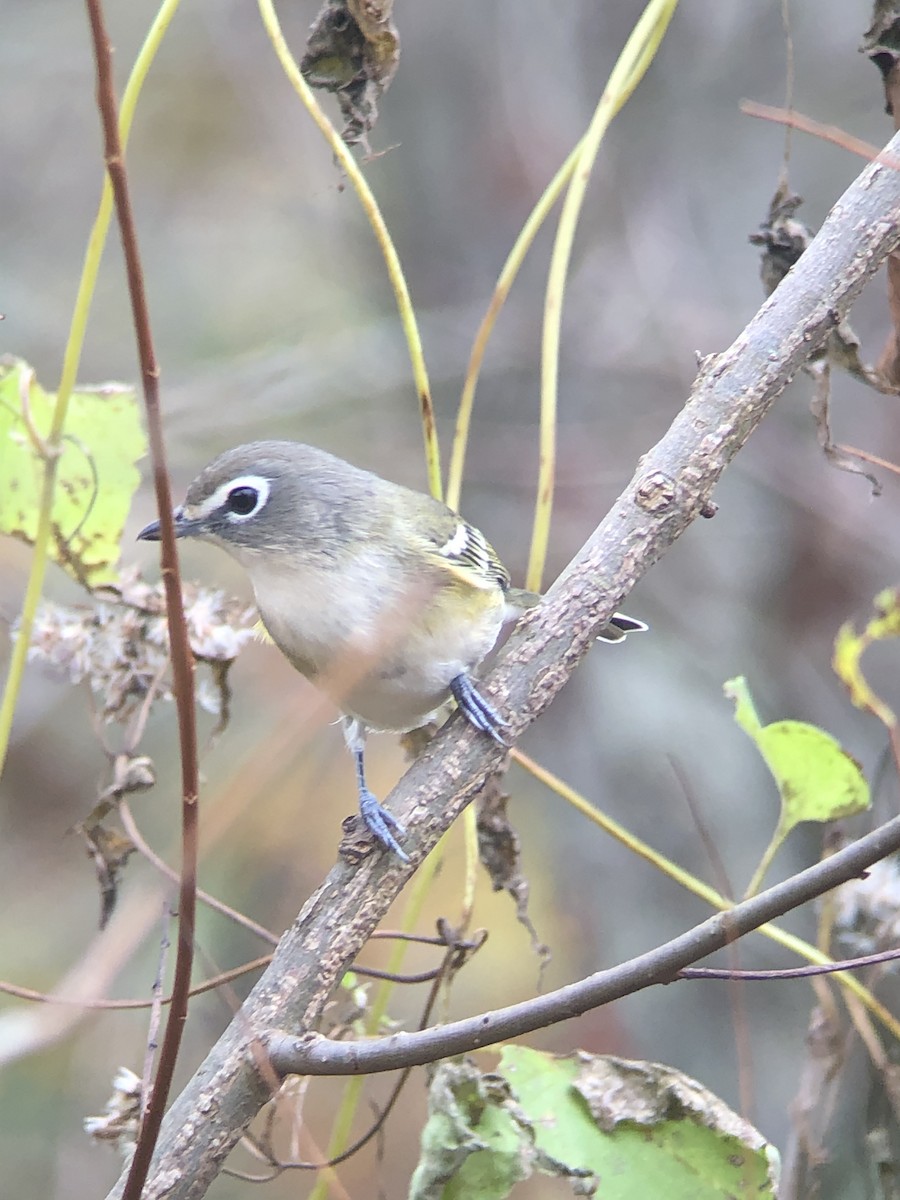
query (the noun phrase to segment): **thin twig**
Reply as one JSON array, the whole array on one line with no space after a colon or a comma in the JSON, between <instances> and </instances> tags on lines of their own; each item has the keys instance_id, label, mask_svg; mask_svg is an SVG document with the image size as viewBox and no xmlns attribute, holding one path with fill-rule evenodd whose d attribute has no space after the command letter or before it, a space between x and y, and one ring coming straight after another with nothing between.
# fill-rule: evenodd
<instances>
[{"instance_id":1,"label":"thin twig","mask_svg":"<svg viewBox=\"0 0 900 1200\"><path fill-rule=\"evenodd\" d=\"M691 964L726 946L734 939L857 876L881 858L900 849L900 816L829 857L829 858L703 922L695 928L642 955L574 983L514 1005L415 1033L401 1033L360 1043L341 1043L312 1032L296 1038L273 1032L267 1040L271 1063L280 1074L360 1075L420 1065L489 1046L571 1018L653 985L672 983ZM734 978L735 972L723 971L720 978Z\"/></svg>"},{"instance_id":2,"label":"thin twig","mask_svg":"<svg viewBox=\"0 0 900 1200\"><path fill-rule=\"evenodd\" d=\"M686 968L679 972L677 978L683 980L705 980L709 979L759 981L795 979L834 974L838 972L860 969L900 959L900 947L887 951L829 964L809 964L792 968L754 971L725 968L706 968L696 967Z\"/></svg>"},{"instance_id":3,"label":"thin twig","mask_svg":"<svg viewBox=\"0 0 900 1200\"><path fill-rule=\"evenodd\" d=\"M124 999L118 1000L94 999L43 992L0 980L0 992L26 1001L74 1007L84 1010L129 1010L150 1009L155 1001L151 999ZM190 996L195 997L230 983L253 971L262 969L270 963L272 956L267 954L216 975L191 988ZM171 1004L172 998L170 994L160 1001L165 1006Z\"/></svg>"},{"instance_id":4,"label":"thin twig","mask_svg":"<svg viewBox=\"0 0 900 1200\"><path fill-rule=\"evenodd\" d=\"M180 877L178 872L168 865L150 846L143 837L127 801L123 799L119 805L118 812L124 829L140 854L162 875L172 881L177 883ZM279 939L277 935L204 890L197 888L197 899L229 920L242 927L273 947L277 946Z\"/></svg>"},{"instance_id":5,"label":"thin twig","mask_svg":"<svg viewBox=\"0 0 900 1200\"><path fill-rule=\"evenodd\" d=\"M141 1126L123 1194L125 1200L140 1200L168 1097L187 1014L193 956L196 901L196 875L198 852L198 811L199 777L194 700L193 661L184 613L168 471L162 429L159 395L159 371L155 355L135 226L120 137L112 65L112 52L104 22L101 0L86 0L96 65L97 100L103 133L105 163L112 191L123 250L140 365L161 534L161 566L166 598L168 632L178 719L182 778L182 871L180 884L178 936L172 998L151 1098Z\"/></svg>"},{"instance_id":6,"label":"thin twig","mask_svg":"<svg viewBox=\"0 0 900 1200\"><path fill-rule=\"evenodd\" d=\"M900 157L886 152L873 145L851 135L838 126L826 125L795 111L745 100L741 102L740 109L745 115L779 124L783 124L838 146L870 162L876 162L894 169L900 169Z\"/></svg>"},{"instance_id":7,"label":"thin twig","mask_svg":"<svg viewBox=\"0 0 900 1200\"><path fill-rule=\"evenodd\" d=\"M863 460L878 466L895 474L900 474L900 465L880 457L868 451L842 444L836 442L836 448L841 451L850 454Z\"/></svg>"},{"instance_id":8,"label":"thin twig","mask_svg":"<svg viewBox=\"0 0 900 1200\"><path fill-rule=\"evenodd\" d=\"M295 1160L280 1160L272 1153L269 1160L275 1170L273 1175L253 1181L267 1181L287 1169L320 1170L332 1168L346 1161L358 1153L382 1130L402 1091L413 1068L403 1069L378 1117L366 1132L340 1153L329 1159L318 1162L310 1162ZM442 984L458 955L458 946L449 946L439 969L434 973L433 984L426 1001L418 1027L420 1032L425 1030L435 1006ZM229 1170L228 1174L238 1174Z\"/></svg>"}]
</instances>

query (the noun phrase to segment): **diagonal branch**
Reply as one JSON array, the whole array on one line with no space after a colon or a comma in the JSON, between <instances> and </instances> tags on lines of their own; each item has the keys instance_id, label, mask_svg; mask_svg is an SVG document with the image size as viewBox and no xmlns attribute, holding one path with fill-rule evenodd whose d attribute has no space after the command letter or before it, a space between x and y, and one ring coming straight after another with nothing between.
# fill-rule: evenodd
<instances>
[{"instance_id":1,"label":"diagonal branch","mask_svg":"<svg viewBox=\"0 0 900 1200\"><path fill-rule=\"evenodd\" d=\"M516 629L487 685L492 697L510 716L517 736L548 706L592 643L599 628L634 584L707 506L712 487L797 370L843 316L882 260L900 242L900 174L881 162L868 166L836 205L806 253L727 352L705 362L691 396L661 441L642 459L631 483L546 598ZM387 856L375 855L355 869L340 862L306 904L279 944L273 962L167 1116L144 1197L183 1200L202 1196L242 1131L269 1096L275 1079L258 1039L277 1029L300 1035L314 1030L333 987L400 890L410 871ZM499 750L454 717L394 790L392 807L410 832L405 848L418 863L480 789L499 762ZM889 154L900 155L900 135L890 143Z\"/></svg>"}]
</instances>

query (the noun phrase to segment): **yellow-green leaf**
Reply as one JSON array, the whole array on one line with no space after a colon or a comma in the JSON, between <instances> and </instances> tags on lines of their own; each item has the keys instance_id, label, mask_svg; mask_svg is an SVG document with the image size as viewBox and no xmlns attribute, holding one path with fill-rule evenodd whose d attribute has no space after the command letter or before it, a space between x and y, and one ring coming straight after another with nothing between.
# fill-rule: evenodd
<instances>
[{"instance_id":1,"label":"yellow-green leaf","mask_svg":"<svg viewBox=\"0 0 900 1200\"><path fill-rule=\"evenodd\" d=\"M830 734L815 726L794 720L784 720L763 727L756 737L757 745L779 788L784 818L789 827L804 821L830 821L865 811L870 805L869 787L859 765Z\"/></svg>"},{"instance_id":2,"label":"yellow-green leaf","mask_svg":"<svg viewBox=\"0 0 900 1200\"><path fill-rule=\"evenodd\" d=\"M900 637L900 590L893 588L883 590L875 599L876 616L870 620L862 634L857 634L852 625L848 623L842 626L836 637L832 662L833 669L848 689L851 701L858 708L869 711L881 720L889 730L895 728L897 720L895 713L870 687L861 669L861 658L866 649L874 642Z\"/></svg>"},{"instance_id":3,"label":"yellow-green leaf","mask_svg":"<svg viewBox=\"0 0 900 1200\"><path fill-rule=\"evenodd\" d=\"M724 691L736 704L735 719L754 741L776 782L782 802L782 823L789 829L803 821L828 821L865 811L870 805L869 787L858 764L829 733L813 725L793 720L780 721L764 726L759 721L744 677L725 683Z\"/></svg>"},{"instance_id":4,"label":"yellow-green leaf","mask_svg":"<svg viewBox=\"0 0 900 1200\"><path fill-rule=\"evenodd\" d=\"M57 476L53 507L50 555L74 578L90 588L115 581L124 525L132 497L140 478L135 463L146 453L146 443L134 390L115 383L78 391L70 399ZM0 359L0 531L33 544L36 536L44 471L43 440L49 433L57 396L38 385L34 372L24 361L7 357Z\"/></svg>"},{"instance_id":5,"label":"yellow-green leaf","mask_svg":"<svg viewBox=\"0 0 900 1200\"><path fill-rule=\"evenodd\" d=\"M826 822L865 811L870 805L870 789L859 765L830 734L815 726L787 719L764 726L759 721L745 677L739 677L725 683L723 691L735 702L735 720L755 743L777 785L781 803L781 813L775 832L748 889L748 896L755 893L776 851L792 829L803 821Z\"/></svg>"}]
</instances>

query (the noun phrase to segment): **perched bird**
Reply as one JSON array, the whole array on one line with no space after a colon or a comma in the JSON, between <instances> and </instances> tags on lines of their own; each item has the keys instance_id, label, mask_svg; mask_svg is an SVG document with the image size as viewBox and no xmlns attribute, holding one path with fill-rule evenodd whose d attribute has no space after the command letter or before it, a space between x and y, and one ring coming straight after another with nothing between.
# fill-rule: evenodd
<instances>
[{"instance_id":1,"label":"perched bird","mask_svg":"<svg viewBox=\"0 0 900 1200\"><path fill-rule=\"evenodd\" d=\"M539 601L539 596L511 588L509 575L484 536L441 502L354 466L320 449L294 442L270 440L241 445L218 456L190 483L184 503L174 511L175 536L196 538L221 546L248 571L264 628L294 667L328 694L342 712L346 742L355 759L361 817L376 841L406 862L410 861L398 841L406 831L368 790L364 770L364 749L367 730L409 731L426 723L452 697L470 724L503 745L505 722L479 691L471 675L493 648L503 626ZM641 622L616 613L599 636L610 642L647 627ZM150 522L138 535L141 540L159 541L159 521Z\"/></svg>"}]
</instances>

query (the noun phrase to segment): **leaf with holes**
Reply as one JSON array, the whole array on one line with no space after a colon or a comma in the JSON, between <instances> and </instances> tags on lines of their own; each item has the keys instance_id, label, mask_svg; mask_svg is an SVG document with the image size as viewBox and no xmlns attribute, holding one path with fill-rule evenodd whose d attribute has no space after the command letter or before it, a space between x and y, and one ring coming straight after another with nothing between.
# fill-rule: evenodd
<instances>
[{"instance_id":1,"label":"leaf with holes","mask_svg":"<svg viewBox=\"0 0 900 1200\"><path fill-rule=\"evenodd\" d=\"M616 1200L664 1196L668 1200L725 1200L752 1195L760 1200L776 1196L779 1162L777 1153L758 1132L698 1082L667 1066L578 1052L562 1058L521 1046L505 1045L495 1072L483 1075L470 1061L445 1061L436 1068L429 1090L429 1116L422 1138L421 1156L410 1188L410 1200L502 1200L517 1193L515 1185L539 1172L565 1181L573 1194Z\"/></svg>"}]
</instances>

